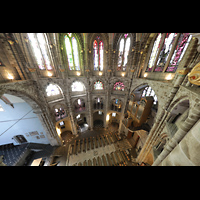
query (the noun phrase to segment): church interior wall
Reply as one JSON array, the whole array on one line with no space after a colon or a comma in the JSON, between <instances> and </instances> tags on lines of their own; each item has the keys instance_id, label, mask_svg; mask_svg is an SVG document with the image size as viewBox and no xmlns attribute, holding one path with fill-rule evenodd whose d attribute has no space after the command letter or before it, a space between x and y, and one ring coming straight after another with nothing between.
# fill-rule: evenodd
<instances>
[{"instance_id":1,"label":"church interior wall","mask_svg":"<svg viewBox=\"0 0 200 200\"><path fill-rule=\"evenodd\" d=\"M175 124L178 131L184 129L183 124L199 102L200 98L200 92L199 85L193 84L188 80L188 75L195 65L200 62L200 55L198 49L199 44L198 37L192 37L185 53L177 67L176 71L172 73L166 71L167 64L162 72L146 72L151 53L157 34L155 33L128 33L131 43L128 53L126 71L117 68L118 63L120 40L127 34L117 33L72 33L77 41L80 70L69 70L67 55L64 37L67 33L54 34L50 33L45 33L48 43L47 48L52 61L54 64L52 70L42 70L38 67L31 44L27 33L0 33L0 60L3 64L0 68L0 96L8 90L12 94L18 93L31 101L22 102L14 104L17 115L14 114L8 119L0 112L3 118L11 121L6 122L8 126L1 127L2 130L12 125L11 120L18 120L23 113L34 107L34 111L27 115L30 119L26 119L28 129L27 130L22 122L17 123L19 127L15 126L9 129L7 134L0 136L0 145L12 141L12 138L21 127L20 134L24 136L28 141L33 142L55 145L62 145L61 141L60 134L66 131L71 131L73 135L77 135L77 115L81 114L86 120L92 131L94 120L103 120L105 129L113 121L119 123L118 133L128 135L129 130L122 122L124 115L131 104L131 94L139 87L145 84L153 89L156 95L158 101L156 107L152 108L146 123L151 128L148 132L148 136L137 158L139 164L143 161L152 164L163 155L166 149L170 149L169 155L161 159L160 165L200 165L197 156L192 156L198 154L199 145L197 132L200 122L187 131L183 139L174 146L171 143L175 144L173 138L177 136L168 134L169 130L169 126ZM96 38L101 38L104 44L103 59L103 71L98 70L94 71L94 60L93 43ZM46 91L48 84L54 84L60 89L60 93L57 95L48 96ZM55 116L55 110L56 106L62 107L67 114L65 118L56 121ZM39 135L42 131L45 138L36 139L29 136L28 138L26 132L30 132L36 125ZM116 111L112 110L112 101L117 98L122 102L121 111ZM72 84L76 81L81 82L84 86L84 91L72 91ZM124 91L113 90L114 84L119 81L124 83L125 86ZM95 97L103 99L103 109L94 108ZM85 102L85 110L79 110L75 109L78 99ZM102 81L104 88L103 90L95 90L94 85L95 81ZM66 123L66 127L58 132L59 124L62 120ZM6 109L13 109L9 106L0 100L0 104ZM141 96L142 91L137 93L135 99L139 101ZM175 49L180 32L177 37L171 49ZM14 79L9 79L7 73L14 75ZM188 107L180 103L189 102ZM189 116L187 123L193 123ZM112 113L116 113L116 117L112 117ZM156 147L158 155L154 155ZM180 154L180 160L176 159ZM193 142L196 150L192 146ZM101 111L102 115L97 114ZM109 120L106 119L109 114ZM136 145L140 146L140 142Z\"/></svg>"}]
</instances>

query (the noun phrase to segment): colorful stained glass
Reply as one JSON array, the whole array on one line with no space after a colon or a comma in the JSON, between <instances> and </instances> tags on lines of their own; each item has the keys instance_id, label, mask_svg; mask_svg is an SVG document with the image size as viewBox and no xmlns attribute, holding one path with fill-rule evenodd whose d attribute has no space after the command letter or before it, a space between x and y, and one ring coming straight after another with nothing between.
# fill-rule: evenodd
<instances>
[{"instance_id":1,"label":"colorful stained glass","mask_svg":"<svg viewBox=\"0 0 200 200\"><path fill-rule=\"evenodd\" d=\"M94 40L93 46L94 58L94 70L97 71L98 71L98 45L97 40Z\"/></svg>"},{"instance_id":2,"label":"colorful stained glass","mask_svg":"<svg viewBox=\"0 0 200 200\"><path fill-rule=\"evenodd\" d=\"M28 36L31 42L31 44L36 60L37 64L40 70L41 68L42 70L45 69L42 56L41 52L39 48L39 46L34 33L28 33Z\"/></svg>"},{"instance_id":3,"label":"colorful stained glass","mask_svg":"<svg viewBox=\"0 0 200 200\"><path fill-rule=\"evenodd\" d=\"M177 68L177 67L181 60L187 48L192 37L189 33L182 33L179 39L175 50L170 61L170 63L166 71L169 72L175 72Z\"/></svg>"},{"instance_id":4,"label":"colorful stained glass","mask_svg":"<svg viewBox=\"0 0 200 200\"><path fill-rule=\"evenodd\" d=\"M158 34L153 46L150 57L147 69L145 70L149 72L151 71L153 66L154 66L155 60L157 56L160 45L162 40L162 35L164 35L160 33Z\"/></svg>"},{"instance_id":5,"label":"colorful stained glass","mask_svg":"<svg viewBox=\"0 0 200 200\"><path fill-rule=\"evenodd\" d=\"M114 86L113 90L122 91L124 91L124 84L121 82L116 82L114 85Z\"/></svg>"},{"instance_id":6,"label":"colorful stained glass","mask_svg":"<svg viewBox=\"0 0 200 200\"><path fill-rule=\"evenodd\" d=\"M160 52L159 57L157 63L157 67L156 65L155 71L160 72L162 72L168 57L170 51L177 35L177 33L167 33L165 37L164 43Z\"/></svg>"},{"instance_id":7,"label":"colorful stained glass","mask_svg":"<svg viewBox=\"0 0 200 200\"><path fill-rule=\"evenodd\" d=\"M103 71L103 47L104 49L103 45L103 41L99 39L101 38L98 36L97 35L97 40L94 40L93 45L93 51L94 57L93 55L94 59L93 57L94 61L94 70L97 71Z\"/></svg>"},{"instance_id":8,"label":"colorful stained glass","mask_svg":"<svg viewBox=\"0 0 200 200\"><path fill-rule=\"evenodd\" d=\"M76 70L80 70L79 64L78 49L77 42L74 36L72 39L72 45L74 54L74 58L75 66Z\"/></svg>"},{"instance_id":9,"label":"colorful stained glass","mask_svg":"<svg viewBox=\"0 0 200 200\"><path fill-rule=\"evenodd\" d=\"M103 90L104 89L103 84L101 81L98 81L94 83L94 89L97 90Z\"/></svg>"},{"instance_id":10,"label":"colorful stained glass","mask_svg":"<svg viewBox=\"0 0 200 200\"><path fill-rule=\"evenodd\" d=\"M99 65L100 71L103 71L103 43L101 40L99 43Z\"/></svg>"}]
</instances>

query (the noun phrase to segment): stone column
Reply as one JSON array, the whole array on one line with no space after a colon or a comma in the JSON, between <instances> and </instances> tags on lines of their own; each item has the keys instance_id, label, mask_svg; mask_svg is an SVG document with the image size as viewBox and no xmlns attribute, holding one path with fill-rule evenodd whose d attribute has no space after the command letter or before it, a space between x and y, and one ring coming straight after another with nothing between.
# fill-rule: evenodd
<instances>
[{"instance_id":1,"label":"stone column","mask_svg":"<svg viewBox=\"0 0 200 200\"><path fill-rule=\"evenodd\" d=\"M88 107L88 111L89 123L88 121L90 129L91 130L93 130L93 114L92 109L93 111L92 106L92 102L91 97L90 93L91 95L90 87L89 85L89 89L87 91L87 96L88 102L87 100Z\"/></svg>"},{"instance_id":2,"label":"stone column","mask_svg":"<svg viewBox=\"0 0 200 200\"><path fill-rule=\"evenodd\" d=\"M156 166L160 164L169 154L176 146L189 131L199 119L200 115L200 103L199 103L194 106L194 107L190 109L189 114L187 118L184 123L181 124L179 129L172 138L161 153L153 164L152 166Z\"/></svg>"},{"instance_id":3,"label":"stone column","mask_svg":"<svg viewBox=\"0 0 200 200\"><path fill-rule=\"evenodd\" d=\"M153 146L159 135L163 129L165 124L163 123L166 122L167 118L168 117L170 113L169 114L168 108L170 104L175 96L180 86L184 79L187 74L186 72L182 72L182 73L177 72L173 81L174 82L173 87L170 93L167 98L167 102L166 103L162 109L159 116L156 116L156 119L154 124L144 145L137 158L137 162L143 162Z\"/></svg>"},{"instance_id":4,"label":"stone column","mask_svg":"<svg viewBox=\"0 0 200 200\"><path fill-rule=\"evenodd\" d=\"M66 91L65 95L66 94L65 96L64 94L65 98L66 105L68 105L68 111L69 117L71 122L72 130L73 135L77 135L77 132L76 123L74 119L73 113L72 109L73 110L71 102L71 95L69 91L68 86L67 87L68 83L66 81L64 84L65 88L67 88Z\"/></svg>"}]
</instances>

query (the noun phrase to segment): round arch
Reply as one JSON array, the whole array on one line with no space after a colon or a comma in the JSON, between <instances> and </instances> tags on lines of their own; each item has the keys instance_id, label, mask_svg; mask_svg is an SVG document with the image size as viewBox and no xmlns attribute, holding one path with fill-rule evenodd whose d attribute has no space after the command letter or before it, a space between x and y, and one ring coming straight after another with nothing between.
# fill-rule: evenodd
<instances>
[{"instance_id":1,"label":"round arch","mask_svg":"<svg viewBox=\"0 0 200 200\"><path fill-rule=\"evenodd\" d=\"M32 94L32 95L25 93L27 92L11 89L9 87L13 88L12 87L11 85L8 85L8 87L9 88L4 88L2 93L1 92L0 97L4 95L3 94L9 94L20 98L24 100L32 109L34 114L36 114L40 121L42 126L46 133L47 139L48 137L49 143L53 146L57 146L61 145L61 142L59 137L57 133L52 119L49 111L45 105L44 107L45 102L38 96L33 93Z\"/></svg>"}]
</instances>

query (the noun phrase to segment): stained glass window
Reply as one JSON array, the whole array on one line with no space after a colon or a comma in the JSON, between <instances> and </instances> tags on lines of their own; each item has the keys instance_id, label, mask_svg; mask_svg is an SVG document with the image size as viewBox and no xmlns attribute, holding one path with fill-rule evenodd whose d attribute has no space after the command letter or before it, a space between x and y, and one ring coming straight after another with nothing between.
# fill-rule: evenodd
<instances>
[{"instance_id":1,"label":"stained glass window","mask_svg":"<svg viewBox=\"0 0 200 200\"><path fill-rule=\"evenodd\" d=\"M149 61L148 66L146 70L146 71L150 72L152 69L155 63L155 60L157 56L160 45L161 45L162 37L163 34L159 33L157 36L152 49Z\"/></svg>"},{"instance_id":2,"label":"stained glass window","mask_svg":"<svg viewBox=\"0 0 200 200\"><path fill-rule=\"evenodd\" d=\"M83 91L84 90L84 86L83 83L79 82L80 81L76 81L74 82L73 82L72 86L71 84L72 91Z\"/></svg>"},{"instance_id":3,"label":"stained glass window","mask_svg":"<svg viewBox=\"0 0 200 200\"><path fill-rule=\"evenodd\" d=\"M79 62L79 58L78 47L77 41L75 37L72 37L72 33L68 33L68 34L64 36L66 52L67 52L67 55L69 67L70 70L80 70Z\"/></svg>"},{"instance_id":4,"label":"stained glass window","mask_svg":"<svg viewBox=\"0 0 200 200\"><path fill-rule=\"evenodd\" d=\"M55 85L51 84L49 84L46 89L47 96L52 96L60 94L59 88Z\"/></svg>"},{"instance_id":5,"label":"stained glass window","mask_svg":"<svg viewBox=\"0 0 200 200\"><path fill-rule=\"evenodd\" d=\"M124 71L126 70L127 62L128 62L128 58L130 47L130 37L128 37L128 34L124 34L124 35L121 39L119 45L118 58L117 71L122 71L120 70Z\"/></svg>"},{"instance_id":6,"label":"stained glass window","mask_svg":"<svg viewBox=\"0 0 200 200\"><path fill-rule=\"evenodd\" d=\"M160 52L159 57L157 63L157 67L156 65L155 71L160 72L162 72L168 57L169 53L171 50L173 44L177 35L177 33L166 33L164 41L164 43Z\"/></svg>"},{"instance_id":7,"label":"stained glass window","mask_svg":"<svg viewBox=\"0 0 200 200\"><path fill-rule=\"evenodd\" d=\"M34 53L38 67L39 67L39 69L43 70L47 68L47 70L52 70L52 64L51 66L49 51L47 47L48 46L48 42L45 38L43 33L28 33L28 35L32 49Z\"/></svg>"},{"instance_id":8,"label":"stained glass window","mask_svg":"<svg viewBox=\"0 0 200 200\"><path fill-rule=\"evenodd\" d=\"M101 41L99 36L96 36L98 37L94 40L93 45L93 54L94 70L97 71L103 71L103 53L104 45L102 39Z\"/></svg>"},{"instance_id":9,"label":"stained glass window","mask_svg":"<svg viewBox=\"0 0 200 200\"><path fill-rule=\"evenodd\" d=\"M94 83L94 89L97 90L103 90L104 88L103 83L100 81L98 81Z\"/></svg>"},{"instance_id":10,"label":"stained glass window","mask_svg":"<svg viewBox=\"0 0 200 200\"><path fill-rule=\"evenodd\" d=\"M176 48L173 54L168 67L166 71L169 72L175 72L177 68L177 67L181 60L185 52L192 37L193 36L188 34L190 33L182 33L180 36L180 37L176 46Z\"/></svg>"},{"instance_id":11,"label":"stained glass window","mask_svg":"<svg viewBox=\"0 0 200 200\"><path fill-rule=\"evenodd\" d=\"M124 84L121 82L117 82L114 84L114 88L112 89L119 91L124 91Z\"/></svg>"}]
</instances>

